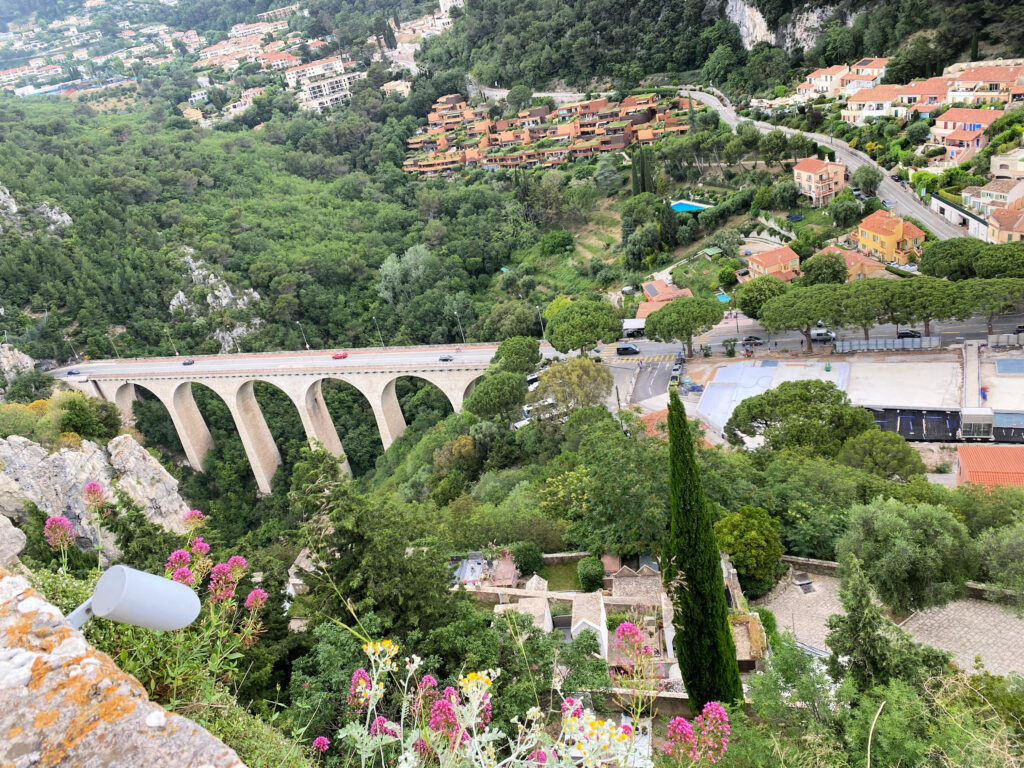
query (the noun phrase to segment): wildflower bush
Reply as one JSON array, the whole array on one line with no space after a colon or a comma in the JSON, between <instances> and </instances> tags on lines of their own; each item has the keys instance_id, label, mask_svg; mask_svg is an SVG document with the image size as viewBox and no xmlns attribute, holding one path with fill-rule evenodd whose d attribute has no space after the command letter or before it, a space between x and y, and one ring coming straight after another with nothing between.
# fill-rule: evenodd
<instances>
[{"instance_id":1,"label":"wildflower bush","mask_svg":"<svg viewBox=\"0 0 1024 768\"><path fill-rule=\"evenodd\" d=\"M650 740L628 723L619 724L595 715L580 699L567 695L549 713L534 705L513 719L507 732L492 724L496 681L502 673L494 668L460 675L457 685L442 688L432 675L419 673L423 661L414 655L398 661L399 647L390 640L366 641L362 647L369 663L352 673L347 703L355 717L330 738L318 734L312 744L330 764L411 768L433 766L444 768L535 768L553 766L618 766L646 761ZM662 760L672 766L716 764L726 753L729 739L729 717L719 703L711 702L692 724L680 717L671 721ZM634 724L651 714L653 665L645 660L653 656L637 626L624 623L617 633L622 652L632 660L623 675L642 681L630 684L643 703L629 713Z\"/></svg>"}]
</instances>

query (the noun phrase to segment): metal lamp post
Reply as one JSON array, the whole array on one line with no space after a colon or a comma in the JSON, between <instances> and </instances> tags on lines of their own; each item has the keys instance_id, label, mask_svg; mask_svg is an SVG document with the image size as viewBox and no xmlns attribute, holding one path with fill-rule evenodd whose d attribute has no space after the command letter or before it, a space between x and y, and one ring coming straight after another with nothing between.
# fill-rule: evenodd
<instances>
[{"instance_id":1,"label":"metal lamp post","mask_svg":"<svg viewBox=\"0 0 1024 768\"><path fill-rule=\"evenodd\" d=\"M306 349L309 350L310 346L305 336L303 327L300 321L296 320L296 324L299 326L303 339Z\"/></svg>"},{"instance_id":2,"label":"metal lamp post","mask_svg":"<svg viewBox=\"0 0 1024 768\"><path fill-rule=\"evenodd\" d=\"M458 312L453 310L454 315L457 321L458 326L460 331L460 335L462 336L463 344L466 344L466 340L459 316Z\"/></svg>"}]
</instances>

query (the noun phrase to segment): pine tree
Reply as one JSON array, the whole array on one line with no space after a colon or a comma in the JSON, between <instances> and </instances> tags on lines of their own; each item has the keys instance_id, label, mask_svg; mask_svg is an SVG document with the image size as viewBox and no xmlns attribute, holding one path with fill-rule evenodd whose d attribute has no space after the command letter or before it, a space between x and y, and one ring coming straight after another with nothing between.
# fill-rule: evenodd
<instances>
[{"instance_id":1,"label":"pine tree","mask_svg":"<svg viewBox=\"0 0 1024 768\"><path fill-rule=\"evenodd\" d=\"M676 213L671 207L670 201L666 199L661 212L660 223L660 234L662 242L669 250L678 245L678 221Z\"/></svg>"},{"instance_id":2,"label":"pine tree","mask_svg":"<svg viewBox=\"0 0 1024 768\"><path fill-rule=\"evenodd\" d=\"M727 703L742 701L743 695L734 643L728 618L720 556L696 461L693 438L679 397L674 389L670 393L668 421L670 445L670 532L664 556L664 583L673 600L676 655L693 711L700 711L709 700Z\"/></svg>"}]
</instances>

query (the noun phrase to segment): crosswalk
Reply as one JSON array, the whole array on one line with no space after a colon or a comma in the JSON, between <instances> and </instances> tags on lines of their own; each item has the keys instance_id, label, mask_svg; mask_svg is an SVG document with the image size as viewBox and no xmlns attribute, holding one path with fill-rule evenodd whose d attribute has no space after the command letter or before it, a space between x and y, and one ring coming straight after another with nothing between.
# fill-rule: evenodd
<instances>
[{"instance_id":1,"label":"crosswalk","mask_svg":"<svg viewBox=\"0 0 1024 768\"><path fill-rule=\"evenodd\" d=\"M614 353L608 354L606 353L602 355L602 360L608 361L613 360L621 362L641 362L648 363L667 362L676 360L676 354L639 355L625 356L620 356Z\"/></svg>"}]
</instances>

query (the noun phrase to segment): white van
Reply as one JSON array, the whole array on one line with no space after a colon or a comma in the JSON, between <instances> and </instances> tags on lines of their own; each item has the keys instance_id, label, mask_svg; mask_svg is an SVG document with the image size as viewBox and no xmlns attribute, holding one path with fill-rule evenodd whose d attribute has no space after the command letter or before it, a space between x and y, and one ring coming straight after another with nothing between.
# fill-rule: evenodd
<instances>
[{"instance_id":1,"label":"white van","mask_svg":"<svg viewBox=\"0 0 1024 768\"><path fill-rule=\"evenodd\" d=\"M836 334L832 331L825 328L815 328L810 330L810 335L812 342L821 342L830 343L836 340Z\"/></svg>"}]
</instances>

